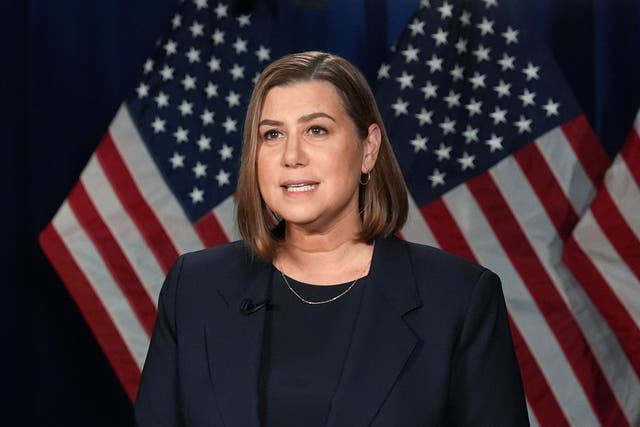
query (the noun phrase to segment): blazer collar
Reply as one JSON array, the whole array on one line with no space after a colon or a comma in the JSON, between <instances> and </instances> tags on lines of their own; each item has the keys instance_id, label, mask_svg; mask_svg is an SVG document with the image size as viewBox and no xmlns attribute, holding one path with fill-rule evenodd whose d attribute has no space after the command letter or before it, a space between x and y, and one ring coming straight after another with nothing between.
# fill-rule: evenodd
<instances>
[{"instance_id":1,"label":"blazer collar","mask_svg":"<svg viewBox=\"0 0 640 427\"><path fill-rule=\"evenodd\" d=\"M327 423L328 427L367 425L371 422L417 343L417 339L403 319L403 315L421 305L406 243L395 237L376 239L372 263L356 324L340 382L333 400ZM216 314L206 326L207 350L210 363L210 374L216 390L217 401L226 426L259 426L258 403L259 375L265 317L265 309L245 316L240 312L239 307L243 299L248 298L255 302L265 300L273 272L270 263L254 258L242 267L231 283L223 283L218 292L228 307L220 316Z\"/></svg>"}]
</instances>

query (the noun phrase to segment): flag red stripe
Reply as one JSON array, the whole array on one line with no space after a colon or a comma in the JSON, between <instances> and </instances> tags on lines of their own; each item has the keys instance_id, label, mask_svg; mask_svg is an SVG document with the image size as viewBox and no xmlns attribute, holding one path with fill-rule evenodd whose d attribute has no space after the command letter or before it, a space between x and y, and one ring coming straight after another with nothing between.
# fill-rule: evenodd
<instances>
[{"instance_id":1,"label":"flag red stripe","mask_svg":"<svg viewBox=\"0 0 640 427\"><path fill-rule=\"evenodd\" d=\"M620 154L624 160L630 173L638 186L640 186L640 137L634 127L629 133L627 137L626 142L622 148Z\"/></svg>"},{"instance_id":2,"label":"flag red stripe","mask_svg":"<svg viewBox=\"0 0 640 427\"><path fill-rule=\"evenodd\" d=\"M550 218L562 240L566 240L568 238L579 219L565 193L550 169L548 164L536 144L528 144L514 154L514 157L528 181Z\"/></svg>"},{"instance_id":3,"label":"flag red stripe","mask_svg":"<svg viewBox=\"0 0 640 427\"><path fill-rule=\"evenodd\" d=\"M598 308L616 336L622 348L636 373L640 378L640 330L627 310L588 256L584 252L573 236L565 242L562 260L572 271L592 301Z\"/></svg>"},{"instance_id":4,"label":"flag red stripe","mask_svg":"<svg viewBox=\"0 0 640 427\"><path fill-rule=\"evenodd\" d=\"M176 248L155 214L144 198L128 170L109 133L107 133L96 151L96 155L103 169L106 176L112 185L114 191L118 196L126 210L140 231L148 246L155 256L165 275L179 255Z\"/></svg>"},{"instance_id":5,"label":"flag red stripe","mask_svg":"<svg viewBox=\"0 0 640 427\"><path fill-rule=\"evenodd\" d=\"M107 357L111 365L132 402L135 398L140 378L140 372L134 359L104 306L64 243L50 222L39 236L40 245L59 275L62 279Z\"/></svg>"},{"instance_id":6,"label":"flag red stripe","mask_svg":"<svg viewBox=\"0 0 640 427\"><path fill-rule=\"evenodd\" d=\"M569 426L569 423L538 364L517 326L510 316L510 327L512 334L515 349L523 379L523 383L528 402L541 426Z\"/></svg>"},{"instance_id":7,"label":"flag red stripe","mask_svg":"<svg viewBox=\"0 0 640 427\"><path fill-rule=\"evenodd\" d=\"M527 238L493 180L487 172L468 181L467 185L519 275L522 279L557 339L574 371L595 413L603 423L611 419L620 420L621 425L629 425L616 398L575 319L555 287Z\"/></svg>"},{"instance_id":8,"label":"flag red stripe","mask_svg":"<svg viewBox=\"0 0 640 427\"><path fill-rule=\"evenodd\" d=\"M515 350L517 355L528 401L540 421L549 420L549 424L542 423L542 425L555 425L562 426L568 424L557 400L530 349L509 313L509 318ZM421 211L443 250L457 254L473 261L478 262L457 223L441 198L421 208Z\"/></svg>"},{"instance_id":9,"label":"flag red stripe","mask_svg":"<svg viewBox=\"0 0 640 427\"><path fill-rule=\"evenodd\" d=\"M206 247L210 247L229 242L228 241L226 234L213 213L209 212L201 218L194 224L194 228Z\"/></svg>"},{"instance_id":10,"label":"flag red stripe","mask_svg":"<svg viewBox=\"0 0 640 427\"><path fill-rule=\"evenodd\" d=\"M450 213L441 197L419 209L421 212L439 245L444 250L475 261L475 257L472 250L464 237L455 220Z\"/></svg>"},{"instance_id":11,"label":"flag red stripe","mask_svg":"<svg viewBox=\"0 0 640 427\"><path fill-rule=\"evenodd\" d=\"M596 185L601 181L607 169L611 163L598 138L593 131L584 115L581 115L576 118L565 123L561 127L565 135L583 168L587 174L591 179L593 184Z\"/></svg>"},{"instance_id":12,"label":"flag red stripe","mask_svg":"<svg viewBox=\"0 0 640 427\"><path fill-rule=\"evenodd\" d=\"M640 242L634 232L621 214L606 188L603 186L600 190L596 199L591 206L591 210L594 217L608 240L636 277L640 282Z\"/></svg>"},{"instance_id":13,"label":"flag red stripe","mask_svg":"<svg viewBox=\"0 0 640 427\"><path fill-rule=\"evenodd\" d=\"M156 308L124 253L115 239L88 196L82 182L78 182L71 192L68 198L69 205L86 233L94 244L119 287L127 299L141 325L150 336L152 332L156 314Z\"/></svg>"}]
</instances>

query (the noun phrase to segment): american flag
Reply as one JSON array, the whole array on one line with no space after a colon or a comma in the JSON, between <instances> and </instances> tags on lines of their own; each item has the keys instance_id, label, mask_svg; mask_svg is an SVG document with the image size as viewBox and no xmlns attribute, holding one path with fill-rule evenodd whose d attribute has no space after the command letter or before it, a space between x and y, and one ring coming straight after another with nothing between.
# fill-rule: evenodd
<instances>
[{"instance_id":1,"label":"american flag","mask_svg":"<svg viewBox=\"0 0 640 427\"><path fill-rule=\"evenodd\" d=\"M640 425L639 336L640 305L638 221L640 169L638 126L612 166L546 51L533 43L512 13L516 2L489 0L461 2L423 1L389 59L378 71L376 93L411 194L410 218L402 233L409 240L428 243L475 260L496 271L502 279L532 424L545 426ZM41 236L41 244L82 311L130 397L134 399L156 312L157 298L165 273L179 254L239 238L234 223L234 195L244 110L254 79L263 66L283 53L267 12L258 10L252 15L236 15L224 1L190 0L181 2L165 34L141 71L142 78L131 97L122 105L75 187Z\"/></svg>"}]
</instances>

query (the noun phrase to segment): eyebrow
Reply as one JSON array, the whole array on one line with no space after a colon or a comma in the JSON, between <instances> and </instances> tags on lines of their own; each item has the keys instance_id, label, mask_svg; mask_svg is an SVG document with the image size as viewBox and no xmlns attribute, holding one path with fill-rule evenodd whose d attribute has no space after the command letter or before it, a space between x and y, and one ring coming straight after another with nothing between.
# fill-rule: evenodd
<instances>
[{"instance_id":1,"label":"eyebrow","mask_svg":"<svg viewBox=\"0 0 640 427\"><path fill-rule=\"evenodd\" d=\"M327 118L336 123L336 121L333 117L326 113L322 112L315 112L300 117L298 120L299 123L307 122L317 118L322 117ZM260 121L258 125L261 126L265 125L272 126L279 126L283 125L283 122L277 120L269 119L265 119Z\"/></svg>"}]
</instances>

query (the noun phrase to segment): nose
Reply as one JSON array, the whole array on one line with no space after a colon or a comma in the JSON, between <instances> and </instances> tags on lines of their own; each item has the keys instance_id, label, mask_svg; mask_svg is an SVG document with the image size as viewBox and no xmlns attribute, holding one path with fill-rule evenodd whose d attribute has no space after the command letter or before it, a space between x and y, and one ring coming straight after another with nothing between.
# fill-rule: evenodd
<instances>
[{"instance_id":1,"label":"nose","mask_svg":"<svg viewBox=\"0 0 640 427\"><path fill-rule=\"evenodd\" d=\"M288 136L284 145L284 149L282 157L282 165L286 167L297 167L305 165L307 162L307 157L304 148L304 142L302 138L297 136L294 134Z\"/></svg>"}]
</instances>

